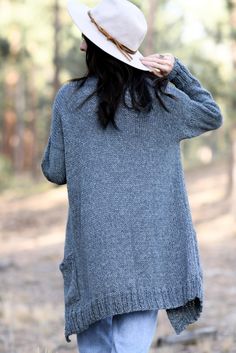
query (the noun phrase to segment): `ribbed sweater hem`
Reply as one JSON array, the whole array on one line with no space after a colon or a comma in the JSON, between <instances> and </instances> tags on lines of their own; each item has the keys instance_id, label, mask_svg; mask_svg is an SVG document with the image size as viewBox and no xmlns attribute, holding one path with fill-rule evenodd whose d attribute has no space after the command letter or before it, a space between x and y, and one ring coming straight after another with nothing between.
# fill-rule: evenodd
<instances>
[{"instance_id":1,"label":"ribbed sweater hem","mask_svg":"<svg viewBox=\"0 0 236 353\"><path fill-rule=\"evenodd\" d=\"M80 301L65 307L65 337L67 342L70 342L69 336L73 334L77 334L83 331L96 321L109 316L136 311L162 309L166 309L167 315L171 324L174 329L176 334L180 334L188 325L196 321L199 317L202 311L203 305L203 287L202 276L188 281L185 285L181 285L178 287L171 287L166 289L148 288L132 288L125 291L112 293L95 299L85 305L81 305Z\"/></svg>"}]
</instances>

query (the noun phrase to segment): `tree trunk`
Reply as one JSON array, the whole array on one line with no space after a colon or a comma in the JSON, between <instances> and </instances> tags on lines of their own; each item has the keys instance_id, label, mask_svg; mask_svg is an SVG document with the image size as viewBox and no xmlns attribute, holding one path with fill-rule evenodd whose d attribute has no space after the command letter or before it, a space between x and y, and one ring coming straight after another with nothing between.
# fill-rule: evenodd
<instances>
[{"instance_id":1,"label":"tree trunk","mask_svg":"<svg viewBox=\"0 0 236 353\"><path fill-rule=\"evenodd\" d=\"M55 0L54 5L54 22L53 26L54 30L54 57L53 61L54 67L54 78L53 80L54 96L58 90L60 86L60 56L59 49L60 45L59 40L59 36L61 27L60 18L60 13L59 0Z\"/></svg>"},{"instance_id":2,"label":"tree trunk","mask_svg":"<svg viewBox=\"0 0 236 353\"><path fill-rule=\"evenodd\" d=\"M229 169L229 176L228 181L229 181L227 194L231 193L231 211L234 219L236 222L236 204L235 206L236 200L236 126L235 122L236 118L236 97L233 96L231 104L231 110L235 115L231 118L233 118L232 128L230 128L230 144L231 144L230 148ZM232 87L232 91L235 92L236 90L236 40L235 36L236 30L236 0L227 0L226 3L227 4L230 16L231 36L232 43L231 41L233 68L233 75L234 79L231 81L233 82Z\"/></svg>"},{"instance_id":3,"label":"tree trunk","mask_svg":"<svg viewBox=\"0 0 236 353\"><path fill-rule=\"evenodd\" d=\"M235 222L236 222L236 125L232 128L231 133L232 152L232 183L231 202L231 213L233 217Z\"/></svg>"},{"instance_id":4,"label":"tree trunk","mask_svg":"<svg viewBox=\"0 0 236 353\"><path fill-rule=\"evenodd\" d=\"M16 86L16 90L15 103L17 119L15 135L15 140L16 142L14 148L14 168L16 172L22 172L24 168L24 130L25 126L24 121L26 108L25 99L25 88L24 75L22 75L22 76L18 78L18 81Z\"/></svg>"},{"instance_id":5,"label":"tree trunk","mask_svg":"<svg viewBox=\"0 0 236 353\"><path fill-rule=\"evenodd\" d=\"M158 5L158 1L156 0L149 0L149 9L147 18L148 26L148 30L146 38L146 45L144 49L144 54L147 55L153 54L153 53L155 49L155 22L157 11Z\"/></svg>"},{"instance_id":6,"label":"tree trunk","mask_svg":"<svg viewBox=\"0 0 236 353\"><path fill-rule=\"evenodd\" d=\"M30 76L31 78L28 84L29 86L29 96L28 101L29 111L28 116L29 114L29 120L28 137L25 144L27 150L28 160L28 167L31 171L33 177L37 177L38 165L38 161L37 156L38 148L37 141L38 141L37 137L36 116L36 102L37 100L34 79L34 68L35 67L31 66L31 70Z\"/></svg>"},{"instance_id":7,"label":"tree trunk","mask_svg":"<svg viewBox=\"0 0 236 353\"><path fill-rule=\"evenodd\" d=\"M17 119L15 109L13 108L14 94L14 85L10 82L9 81L8 77L5 78L4 87L4 93L3 91L4 96L3 119L2 143L1 149L2 153L11 163L13 166L14 160L14 153L15 137L16 125Z\"/></svg>"}]
</instances>

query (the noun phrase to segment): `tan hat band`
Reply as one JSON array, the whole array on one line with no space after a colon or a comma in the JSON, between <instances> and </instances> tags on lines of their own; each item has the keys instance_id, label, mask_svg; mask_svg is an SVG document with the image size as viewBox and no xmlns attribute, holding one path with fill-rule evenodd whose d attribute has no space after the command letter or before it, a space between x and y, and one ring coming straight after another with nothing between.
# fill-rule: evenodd
<instances>
[{"instance_id":1,"label":"tan hat band","mask_svg":"<svg viewBox=\"0 0 236 353\"><path fill-rule=\"evenodd\" d=\"M132 60L132 56L129 54L134 54L138 51L134 51L130 49L124 45L122 44L108 33L104 28L99 25L98 24L94 19L91 14L90 10L89 9L88 14L90 18L92 23L94 23L100 32L104 34L107 38L107 40L109 40L113 42L117 47L120 51L121 53L125 55L127 59L131 61Z\"/></svg>"}]
</instances>

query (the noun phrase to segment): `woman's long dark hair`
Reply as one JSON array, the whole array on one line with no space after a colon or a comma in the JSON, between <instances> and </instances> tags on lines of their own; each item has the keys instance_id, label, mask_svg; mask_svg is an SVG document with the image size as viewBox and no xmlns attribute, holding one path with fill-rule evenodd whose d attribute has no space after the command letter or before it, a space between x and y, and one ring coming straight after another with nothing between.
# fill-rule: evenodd
<instances>
[{"instance_id":1,"label":"woman's long dark hair","mask_svg":"<svg viewBox=\"0 0 236 353\"><path fill-rule=\"evenodd\" d=\"M154 87L155 95L164 109L169 112L162 100L161 95L164 94L172 98L176 99L176 97L169 93L165 92L165 88L168 82L168 78L161 78L148 71L139 70L121 61L110 55L98 47L83 34L82 35L87 44L86 57L86 62L88 70L87 75L80 78L75 78L69 81L77 81L79 84L78 88L82 87L88 78L95 75L98 79L96 89L81 103L83 104L96 93L99 99L99 104L97 112L99 121L105 130L110 121L114 127L119 130L115 121L115 114L122 96L126 107L139 111L150 111L152 108L152 97L149 91L148 86ZM132 107L129 107L126 103L124 97L126 89L130 89ZM147 78L151 79L151 82L147 80Z\"/></svg>"}]
</instances>

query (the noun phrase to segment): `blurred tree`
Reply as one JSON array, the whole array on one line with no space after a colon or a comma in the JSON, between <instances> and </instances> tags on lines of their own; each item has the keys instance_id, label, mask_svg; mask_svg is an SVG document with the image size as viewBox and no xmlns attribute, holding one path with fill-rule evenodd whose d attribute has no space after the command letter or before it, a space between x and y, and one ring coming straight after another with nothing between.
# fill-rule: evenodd
<instances>
[{"instance_id":1,"label":"blurred tree","mask_svg":"<svg viewBox=\"0 0 236 353\"><path fill-rule=\"evenodd\" d=\"M59 88L61 83L60 82L60 70L61 66L60 59L60 51L59 53L60 45L60 33L61 29L60 16L60 11L59 0L54 0L54 10L53 8L54 14L54 21L53 25L54 29L54 56L53 60L54 68L54 77L53 81L54 91L54 95L55 95Z\"/></svg>"},{"instance_id":2,"label":"blurred tree","mask_svg":"<svg viewBox=\"0 0 236 353\"><path fill-rule=\"evenodd\" d=\"M230 141L230 149L229 172L229 180L227 192L227 196L231 195L231 207L233 217L236 222L236 93L235 95L236 89L236 0L226 0L226 3L229 14L230 20L230 33L231 43L232 57L233 69L232 76L230 81L229 90L229 95L228 114L231 121L230 128L228 132L228 136Z\"/></svg>"},{"instance_id":3,"label":"blurred tree","mask_svg":"<svg viewBox=\"0 0 236 353\"><path fill-rule=\"evenodd\" d=\"M17 1L1 0L0 5L1 20L0 27L0 58L1 62L0 83L0 103L3 108L0 113L0 123L2 130L0 148L1 155L10 162L16 175L20 172L30 172L33 176L40 175L39 162L49 131L52 101L60 85L70 78L82 76L86 72L85 54L80 52L79 48L80 40L80 33L78 29L72 22L66 10L66 0L42 0L36 3L32 0ZM228 63L215 55L221 44L220 51L224 51L225 44L223 40L228 24L225 19L224 11L216 9L218 5L227 0L217 0L217 6L215 0L192 2L187 2L183 0L161 0L157 2L153 0L144 1L138 0L131 0L145 12L148 23L148 33L140 49L146 56L155 52L161 53L170 52L182 59L217 99L222 97L222 102L228 98L231 93L226 90L228 86L228 77L225 73ZM183 143L183 148L186 166L194 166L199 160L197 150L203 145L210 148L212 152L212 160L219 157L224 144L222 137L222 132L206 135L194 141ZM98 0L85 0L86 5L93 6L97 4ZM196 27L191 27L198 19ZM205 14L211 12L211 17Z\"/></svg>"},{"instance_id":4,"label":"blurred tree","mask_svg":"<svg viewBox=\"0 0 236 353\"><path fill-rule=\"evenodd\" d=\"M155 0L150 0L148 1L149 7L147 17L148 26L148 30L147 35L145 40L146 44L145 46L145 50L144 54L147 55L149 55L155 51L155 37L156 39L155 32L155 27L157 11L158 6L161 5L161 1L163 4L163 0L162 0L158 2Z\"/></svg>"}]
</instances>

